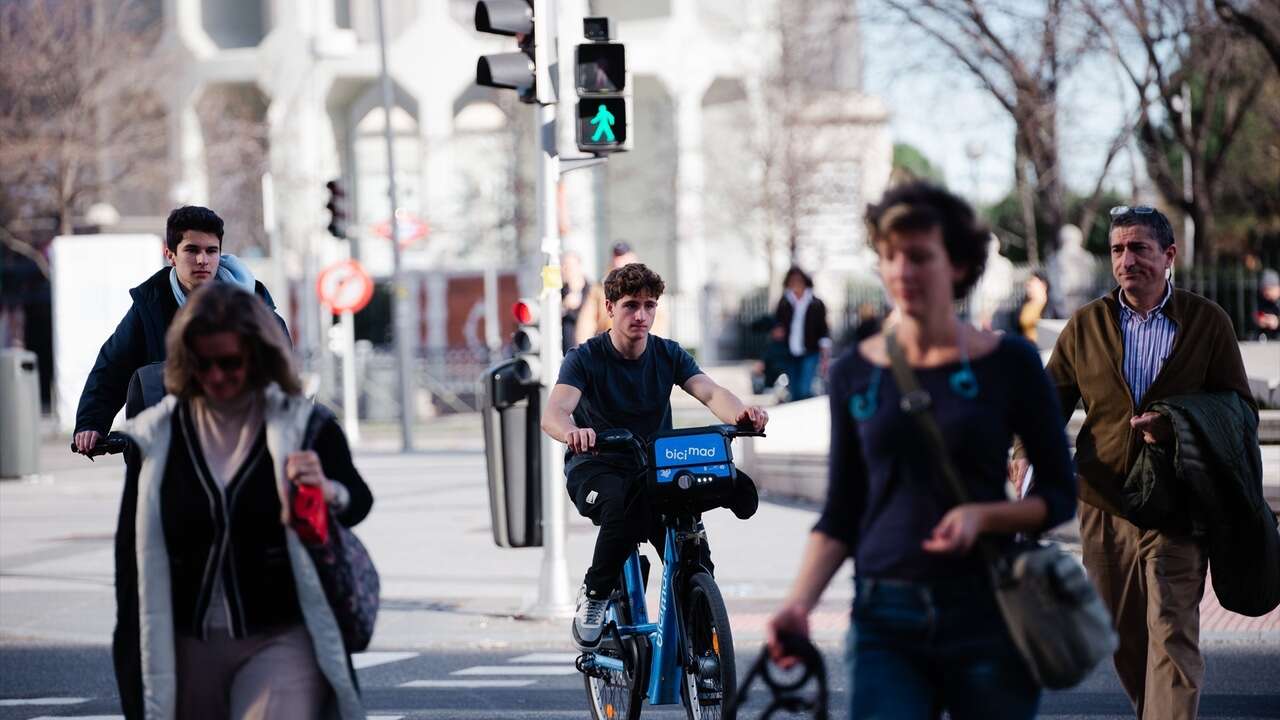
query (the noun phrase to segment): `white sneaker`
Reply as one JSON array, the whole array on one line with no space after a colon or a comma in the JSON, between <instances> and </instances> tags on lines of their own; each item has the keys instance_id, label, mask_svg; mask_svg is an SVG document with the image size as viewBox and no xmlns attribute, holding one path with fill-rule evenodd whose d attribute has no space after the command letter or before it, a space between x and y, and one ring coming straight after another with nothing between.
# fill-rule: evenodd
<instances>
[{"instance_id":1,"label":"white sneaker","mask_svg":"<svg viewBox=\"0 0 1280 720\"><path fill-rule=\"evenodd\" d=\"M572 627L572 633L575 644L581 649L594 648L599 642L603 629L605 612L608 604L607 599L592 599L587 596L585 584L579 590L575 615Z\"/></svg>"}]
</instances>

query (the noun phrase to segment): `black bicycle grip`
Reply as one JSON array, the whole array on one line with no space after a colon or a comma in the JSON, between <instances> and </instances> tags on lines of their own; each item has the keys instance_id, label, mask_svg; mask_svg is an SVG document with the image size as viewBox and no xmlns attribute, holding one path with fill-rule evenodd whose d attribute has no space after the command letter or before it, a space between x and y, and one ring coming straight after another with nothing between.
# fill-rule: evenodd
<instances>
[{"instance_id":1,"label":"black bicycle grip","mask_svg":"<svg viewBox=\"0 0 1280 720\"><path fill-rule=\"evenodd\" d=\"M130 442L127 436L117 432L110 432L90 449L83 452L79 452L73 440L70 447L72 451L91 458L104 455L121 454L126 450Z\"/></svg>"}]
</instances>

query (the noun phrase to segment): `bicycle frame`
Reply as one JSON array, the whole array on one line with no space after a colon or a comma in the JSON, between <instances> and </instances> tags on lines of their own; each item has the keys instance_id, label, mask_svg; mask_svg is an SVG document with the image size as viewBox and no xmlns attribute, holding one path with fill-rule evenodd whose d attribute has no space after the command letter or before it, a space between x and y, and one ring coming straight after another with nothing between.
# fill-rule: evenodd
<instances>
[{"instance_id":1,"label":"bicycle frame","mask_svg":"<svg viewBox=\"0 0 1280 720\"><path fill-rule=\"evenodd\" d=\"M628 558L624 566L625 590L631 607L634 624L616 626L619 636L641 635L648 639L651 648L646 698L649 705L669 705L682 703L680 688L685 679L681 659L680 625L675 577L680 559L677 529L667 526L658 621L649 623L639 551L634 551ZM623 670L622 660L592 652L593 662L601 667L614 670Z\"/></svg>"}]
</instances>

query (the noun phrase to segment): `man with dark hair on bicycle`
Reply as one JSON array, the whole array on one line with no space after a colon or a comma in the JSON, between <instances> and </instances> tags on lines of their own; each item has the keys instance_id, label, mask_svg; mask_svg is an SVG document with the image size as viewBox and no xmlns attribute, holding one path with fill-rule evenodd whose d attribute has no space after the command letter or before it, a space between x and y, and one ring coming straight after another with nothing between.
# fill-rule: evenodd
<instances>
[{"instance_id":1,"label":"man with dark hair on bicycle","mask_svg":"<svg viewBox=\"0 0 1280 720\"><path fill-rule=\"evenodd\" d=\"M592 562L579 592L573 628L574 642L581 648L594 647L600 640L606 606L626 559L638 543L648 539L662 552L665 531L644 494L644 481L630 457L593 452L598 430L625 429L648 443L658 431L672 428L670 394L676 385L700 401L722 422L749 424L762 431L769 415L759 406L749 406L701 371L694 359L677 342L649 334L665 284L659 275L637 262L610 271L603 284L611 328L567 352L541 421L542 431L568 446L566 464L567 490L579 513L600 526ZM728 506L740 519L752 516L759 501L752 481L741 472ZM712 569L703 543L704 565Z\"/></svg>"},{"instance_id":2,"label":"man with dark hair on bicycle","mask_svg":"<svg viewBox=\"0 0 1280 720\"><path fill-rule=\"evenodd\" d=\"M103 345L83 389L76 415L74 442L77 451L85 452L91 449L106 435L116 415L125 404L129 384L135 372L144 366L165 360L165 334L180 306L185 304L187 296L198 287L212 280L234 283L256 294L274 312L275 305L268 291L234 255L222 253L224 222L213 210L199 206L185 206L173 210L167 218L164 254L169 264L130 291L133 305ZM284 321L276 314L277 321L289 337Z\"/></svg>"}]
</instances>

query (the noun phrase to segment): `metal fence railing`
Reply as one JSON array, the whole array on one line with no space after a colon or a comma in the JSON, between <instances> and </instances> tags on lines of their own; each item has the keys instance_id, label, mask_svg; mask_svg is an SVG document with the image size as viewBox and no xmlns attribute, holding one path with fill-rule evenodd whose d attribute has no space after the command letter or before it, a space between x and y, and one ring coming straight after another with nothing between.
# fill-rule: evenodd
<instances>
[{"instance_id":1,"label":"metal fence railing","mask_svg":"<svg viewBox=\"0 0 1280 720\"><path fill-rule=\"evenodd\" d=\"M1238 261L1175 270L1174 286L1196 293L1218 304L1229 316L1238 340L1253 340L1256 334L1253 318L1259 307L1262 269L1280 265L1280 254L1253 270ZM767 344L774 308L770 306L768 288L760 287L747 292L739 302L737 314L728 325L732 338L724 346L735 359L761 358ZM863 281L847 284L842 311L828 318L837 347L848 341L859 324L859 308L867 304L880 317L889 309L883 290L877 283ZM996 312L997 317L1009 316L1025 300L1023 282L1034 268L1027 264L1014 264L1011 274L1012 284ZM1093 277L1091 297L1099 297L1116 285L1105 258L1099 258ZM964 318L969 316L968 300L958 303L957 310Z\"/></svg>"}]
</instances>

